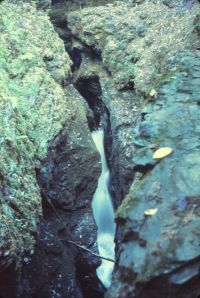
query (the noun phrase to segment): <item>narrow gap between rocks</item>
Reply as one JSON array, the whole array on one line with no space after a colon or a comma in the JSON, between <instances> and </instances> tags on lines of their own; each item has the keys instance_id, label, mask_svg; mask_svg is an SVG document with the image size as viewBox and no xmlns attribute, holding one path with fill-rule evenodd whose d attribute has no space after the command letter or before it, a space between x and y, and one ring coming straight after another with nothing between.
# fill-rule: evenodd
<instances>
[{"instance_id":1,"label":"narrow gap between rocks","mask_svg":"<svg viewBox=\"0 0 200 298\"><path fill-rule=\"evenodd\" d=\"M37 180L41 191L43 215L39 224L36 236L36 245L34 255L28 256L24 259L20 277L17 282L17 294L16 298L39 297L45 297L48 292L49 297L60 297L61 293L66 293L66 280L71 286L68 293L75 293L75 297L86 298L103 298L105 293L105 289L109 284L110 274L112 271L113 262L109 268L109 261L103 270L109 270L106 277L106 281L101 278L101 275L96 274L96 268L101 265L99 259L95 260L91 255L86 253L74 245L66 242L72 240L72 229L76 229L76 222L73 213L74 207L70 205L70 199L65 200L60 197L70 198L70 194L66 193L64 178L58 178L65 176L65 153L68 143L68 137L63 130L58 137L59 141L55 148L49 148L48 155L43 165L45 170L44 173L36 169ZM111 224L112 233L106 231L105 235L110 237L109 242L104 237L104 241L108 245L112 242L113 250L112 255L107 254L105 249L101 244L100 255L107 257L114 258L114 245L113 240L115 231L114 216L110 195L108 190L110 182L109 173L109 158L112 144L111 140L110 125L110 117L109 112L102 100L102 92L100 82L98 76L78 78L74 86L86 102L86 114L89 128L91 132L97 131L101 129L103 133L101 152L105 149L103 166L106 171L102 171L100 186L100 191L106 192L106 196L109 201L113 223ZM78 46L72 46L72 36L70 31L67 27L66 15L61 12L65 1L54 1L57 5L57 9L50 13L50 17L56 31L64 42L65 48L73 62L72 69L73 74L78 70L82 62L82 48ZM95 47L92 47L86 51L92 58L101 59L101 55ZM79 207L76 205L76 211L79 212ZM64 189L65 195L62 194L62 188ZM103 213L108 210L104 209ZM60 158L62 155L62 163Z\"/></svg>"},{"instance_id":2,"label":"narrow gap between rocks","mask_svg":"<svg viewBox=\"0 0 200 298\"><path fill-rule=\"evenodd\" d=\"M102 130L103 134L102 142L103 146L101 151L96 143L97 149L101 155L102 168L102 172L97 189L93 199L98 197L98 193L102 191L102 187L104 188L104 192L106 195L107 204L111 204L110 209L106 203L102 212L105 213L108 209L110 210L109 216L112 215L112 219L109 220L114 223L109 226L112 226L112 233L106 232L109 237L105 238L99 237L103 235L98 232L97 241L99 248L100 254L114 258L114 236L115 232L114 215L109 189L110 180L109 171L109 158L111 151L112 144L110 124L110 117L109 112L102 100L102 92L99 77L95 75L90 77L80 77L74 82L74 86L87 103L86 114L89 128L91 132ZM68 29L66 20L59 17L59 8L57 5L57 13L50 14L53 24L54 24L59 35L64 41L65 48L73 62L71 69L73 74L77 72L82 62L82 58L84 54L83 49L80 44L77 46L72 46L72 36L70 30ZM102 298L104 295L103 286L99 281L94 279L94 274L91 276L91 269L85 264L78 262L76 268L76 275L85 298L89 298L91 294L95 295L95 298ZM110 281L113 264L109 264L109 262L103 261L97 272L98 277L100 278L106 287L110 284ZM96 48L91 46L90 48L85 47L84 50L93 59L101 59L101 54ZM113 248L111 254L107 253L101 242L100 238L104 239L104 242L108 241L107 245L107 249L110 244ZM94 281L92 289L91 283L86 282L85 277ZM95 208L93 205L93 211L96 222L98 220L95 216ZM105 157L105 162L103 162L102 153ZM106 166L108 171L104 171ZM106 175L108 178L104 179ZM45 204L47 208L46 202ZM100 230L99 225L98 228Z\"/></svg>"},{"instance_id":3,"label":"narrow gap between rocks","mask_svg":"<svg viewBox=\"0 0 200 298\"><path fill-rule=\"evenodd\" d=\"M101 98L102 94L99 78L96 76L88 78L80 78L75 85L80 94L85 98L93 115L87 118L89 127L92 133L92 138L101 157L102 172L98 182L98 186L94 195L92 203L93 212L96 223L98 227L97 238L97 242L100 255L108 257L114 258L114 241L115 233L114 212L112 200L109 190L110 178L110 174L107 161L109 153L105 150L107 144L110 145L106 139L106 135L110 135L110 128L109 113ZM110 284L112 271L113 269L113 264L108 261L103 260L101 266L97 270L97 275L107 288Z\"/></svg>"},{"instance_id":4,"label":"narrow gap between rocks","mask_svg":"<svg viewBox=\"0 0 200 298\"><path fill-rule=\"evenodd\" d=\"M104 147L106 159L109 169L111 165L110 157L112 150L112 135L111 130L110 115L109 111L106 106L102 100L102 91L98 75L85 78L80 77L74 84L75 87L88 104L89 108L86 114L87 119L89 128L91 132L100 128L104 130Z\"/></svg>"},{"instance_id":5,"label":"narrow gap between rocks","mask_svg":"<svg viewBox=\"0 0 200 298\"><path fill-rule=\"evenodd\" d=\"M75 84L76 89L78 90L82 97L86 100L93 115L91 115L87 117L88 121L88 124L91 131L95 130L101 127L106 130L109 115L106 107L102 101L101 98L102 94L101 87L99 82L99 78L96 76L93 77L85 78L79 78Z\"/></svg>"}]
</instances>

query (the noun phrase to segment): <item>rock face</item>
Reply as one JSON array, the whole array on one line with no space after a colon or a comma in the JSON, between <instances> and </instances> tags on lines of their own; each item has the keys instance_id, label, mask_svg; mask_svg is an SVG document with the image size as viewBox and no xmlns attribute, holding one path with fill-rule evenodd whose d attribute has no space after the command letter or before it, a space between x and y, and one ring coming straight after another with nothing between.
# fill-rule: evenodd
<instances>
[{"instance_id":1,"label":"rock face","mask_svg":"<svg viewBox=\"0 0 200 298\"><path fill-rule=\"evenodd\" d=\"M0 296L4 298L15 297L82 297L94 287L94 295L101 297L103 289L95 275L95 268L100 264L100 260L83 251L73 244L66 242L70 240L89 247L93 252L98 252L95 242L96 236L96 228L91 209L91 199L97 185L97 180L100 173L99 156L92 141L86 118L84 100L70 83L72 62L65 51L63 43L56 33L47 15L41 10L36 10L35 5L31 5L31 1L3 1L0 5L0 63L1 67L0 92L0 126L1 152L0 165L1 169L0 180L0 262L1 268L11 266L1 273ZM20 268L21 275L14 267L13 262ZM87 275L91 276L91 285L87 280ZM38 5L43 3L39 0Z\"/></svg>"},{"instance_id":2,"label":"rock face","mask_svg":"<svg viewBox=\"0 0 200 298\"><path fill-rule=\"evenodd\" d=\"M132 143L132 131L140 115L140 108L143 104L143 98L147 96L154 98L156 90L166 73L166 65L168 61L172 60L176 52L184 47L191 48L191 45L198 44L195 36L193 23L196 13L196 7L186 13L179 9L170 10L159 1L147 1L139 5L135 6L135 2L124 3L124 1L118 1L117 4L111 3L106 6L99 6L98 9L94 8L87 8L69 13L68 18L68 24L74 36L74 46L77 46L83 50L82 61L78 74L78 78L99 77L102 94L101 98L109 111L110 117L112 141L112 148L109 153L111 161L112 183L111 191L117 204L121 201L127 193L134 176L134 170L135 164L133 160L135 148ZM176 40L176 46L172 45ZM92 52L88 52L88 46ZM176 23L180 26L174 27Z\"/></svg>"},{"instance_id":3,"label":"rock face","mask_svg":"<svg viewBox=\"0 0 200 298\"><path fill-rule=\"evenodd\" d=\"M193 0L173 1L143 0L139 1L92 1L6 0L0 2L0 64L1 68L0 89L0 168L0 266L6 269L0 273L0 297L5 298L51 297L58 298L103 298L104 289L94 273L100 263L99 259L80 248L82 244L95 253L99 252L95 244L96 228L91 209L91 201L100 171L99 157L90 136L88 125L92 128L102 125L106 131L107 156L112 176L110 188L117 209L116 262L112 283L106 294L106 298L196 298L200 295L199 276L200 263L199 206L200 193L199 180L199 145L200 67L199 42L200 14L198 2ZM155 150L169 146L173 151L170 155L160 159L153 159ZM50 4L57 6L55 11L50 11ZM51 25L47 12L55 26ZM63 41L57 36L56 29Z\"/></svg>"},{"instance_id":4,"label":"rock face","mask_svg":"<svg viewBox=\"0 0 200 298\"><path fill-rule=\"evenodd\" d=\"M60 297L81 297L89 291L93 290L93 294L98 297L102 297L103 288L100 284L95 274L95 269L100 263L99 259L93 257L88 253L67 242L69 240L87 247L94 252L99 253L96 244L96 227L93 216L91 206L91 200L94 192L97 186L97 179L100 173L99 162L99 158L92 142L86 119L84 110L80 103L83 99L78 94L75 89L68 87L68 91L72 91L75 96L71 98L73 117L71 121L66 126L54 139L49 148L48 156L44 163L43 171L38 171L37 179L42 191L44 220L40 224L40 228L37 242L35 256L27 258L28 260L24 267L19 283L19 291L18 296L24 298L28 295L34 295L37 297L50 297L54 294ZM22 286L25 281L29 286L28 290ZM41 267L41 259L44 261Z\"/></svg>"},{"instance_id":5,"label":"rock face","mask_svg":"<svg viewBox=\"0 0 200 298\"><path fill-rule=\"evenodd\" d=\"M127 196L117 211L117 220L123 231L123 235L117 270L114 275L113 284L106 297L196 297L200 293L199 282L199 256L200 236L198 231L199 221L199 208L200 188L198 182L200 177L199 168L199 142L198 138L199 132L199 101L200 57L198 52L182 52L177 55L173 64L169 65L169 69L174 69L173 75L163 82L156 99L146 104L142 111L145 115L143 121L138 122L133 135L133 142L137 147L134 160L137 166L137 176ZM172 154L160 160L152 160L153 152L158 148L168 146L174 149ZM145 215L151 209L155 214Z\"/></svg>"},{"instance_id":6,"label":"rock face","mask_svg":"<svg viewBox=\"0 0 200 298\"><path fill-rule=\"evenodd\" d=\"M167 62L177 51L189 46L193 42L192 25L196 13L195 9L196 5L194 5L189 13L184 13L181 8L170 10L159 1L146 1L140 5L135 6L131 2L127 3L122 2L111 3L106 6L99 6L98 10L94 8L87 8L80 11L76 11L69 14L68 21L73 34L90 47L102 56L103 64L111 74L116 85L117 89L121 89L134 88L138 91L148 93L156 83L155 78L158 80L159 76L162 76ZM173 43L176 39L176 44Z\"/></svg>"},{"instance_id":7,"label":"rock face","mask_svg":"<svg viewBox=\"0 0 200 298\"><path fill-rule=\"evenodd\" d=\"M199 221L199 206L200 188L198 184L199 176L199 138L199 84L200 80L199 67L199 4L195 1L183 1L178 5L164 1L132 1L126 3L119 2L96 8L89 8L70 13L68 20L73 34L83 46L88 45L96 58L90 59L84 52L82 64L78 72L78 77L99 75L102 92L102 99L110 112L111 130L113 141L111 152L116 185L122 197L127 191L128 181L134 180L129 192L116 213L116 220L119 228L116 265L111 286L106 295L107 298L159 297L182 298L196 297L200 294L199 281L200 239L198 231ZM153 153L161 147L170 147L174 150L171 155L159 160L153 159Z\"/></svg>"},{"instance_id":8,"label":"rock face","mask_svg":"<svg viewBox=\"0 0 200 298\"><path fill-rule=\"evenodd\" d=\"M1 60L1 118L1 159L0 163L1 173L1 266L20 255L23 251L32 247L33 241L31 234L35 233L38 217L41 213L41 202L40 191L35 176L35 168L41 168L41 161L46 155L48 143L63 127L65 122L71 119L70 111L66 104L66 96L60 84L64 84L70 75L70 59L63 49L62 43L55 35L53 29L47 17L36 12L34 8L28 4L14 5L5 1L0 5L1 15L0 19L1 33L1 51L0 56ZM49 35L44 35L43 27L49 27Z\"/></svg>"}]
</instances>

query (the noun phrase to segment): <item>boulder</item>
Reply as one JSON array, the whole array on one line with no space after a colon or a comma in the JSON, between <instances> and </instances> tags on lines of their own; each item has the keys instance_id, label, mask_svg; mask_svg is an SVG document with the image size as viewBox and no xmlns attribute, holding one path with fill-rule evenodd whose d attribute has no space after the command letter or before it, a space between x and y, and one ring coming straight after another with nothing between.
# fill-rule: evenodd
<instances>
[{"instance_id":1,"label":"boulder","mask_svg":"<svg viewBox=\"0 0 200 298\"><path fill-rule=\"evenodd\" d=\"M93 58L85 56L78 72L78 76L99 75L103 99L109 112L111 125L110 129L112 138L111 160L118 193L122 198L133 180L132 186L116 213L116 220L118 225L116 265L113 276L113 282L106 295L107 298L134 298L158 297L183 298L196 297L200 294L199 285L199 235L198 231L199 221L199 197L200 189L198 185L199 175L198 146L199 124L199 41L198 37L199 7L197 1L184 1L172 7L166 6L160 1L141 1L140 5L119 2L97 7L98 9L88 8L70 13L68 17L69 25L75 37L90 48ZM172 153L159 159L153 157L156 150L169 147Z\"/></svg>"},{"instance_id":2,"label":"boulder","mask_svg":"<svg viewBox=\"0 0 200 298\"><path fill-rule=\"evenodd\" d=\"M3 1L0 5L0 61L1 69L0 88L0 167L0 265L2 269L8 267L1 274L0 296L8 298L13 297L53 297L50 295L65 295L65 297L82 297L82 292L76 272L76 267L79 259L90 267L81 275L83 279L89 271L98 286L99 282L95 275L95 269L100 260L84 252L66 241L71 239L78 244L88 246L91 250L98 252L95 242L96 236L96 227L92 213L91 204L92 196L95 190L100 172L99 156L91 138L86 116L84 100L77 92L71 83L71 69L72 63L64 47L63 43L54 30L53 26L45 12L37 9L30 1Z\"/></svg>"},{"instance_id":3,"label":"boulder","mask_svg":"<svg viewBox=\"0 0 200 298\"><path fill-rule=\"evenodd\" d=\"M32 250L34 242L33 237L41 210L41 201L40 190L37 183L35 169L41 167L41 161L46 157L48 144L72 117L70 109L66 103L67 99L61 85L66 83L70 76L70 69L71 61L63 49L63 44L55 34L53 28L46 15L37 12L31 5L24 3L17 5L4 1L0 6L0 22L1 34L0 38L1 48L0 58L1 68L1 98L0 103L1 149L1 158L0 162L1 172L1 241L0 262L1 266L19 258L25 250Z\"/></svg>"},{"instance_id":4,"label":"boulder","mask_svg":"<svg viewBox=\"0 0 200 298\"><path fill-rule=\"evenodd\" d=\"M119 1L102 6L97 9L91 7L69 13L68 18L69 26L75 36L85 44L93 49L97 56L102 57L104 67L110 72L118 90L129 89L134 89L138 92L149 93L154 86L158 85L155 79L163 75L168 59L172 59L177 51L190 46L194 43L193 24L193 20L197 13L197 2L192 5L189 13L185 13L185 10L179 9L170 9L164 5L161 1L151 1L149 0L135 6L128 2Z\"/></svg>"},{"instance_id":5,"label":"boulder","mask_svg":"<svg viewBox=\"0 0 200 298\"><path fill-rule=\"evenodd\" d=\"M200 292L199 284L200 236L198 231L200 207L199 203L200 189L198 182L200 178L199 166L199 105L200 57L198 52L186 52L177 53L174 63L168 65L169 70L173 68L173 72L163 83L158 91L156 99L148 101L142 111L145 115L143 120L138 123L133 134L133 143L136 147L134 160L136 176L128 194L117 211L116 219L122 230L122 237L116 270L114 274L112 285L107 294L107 298L116 297L136 298L151 297L189 298L197 297ZM171 154L159 159L154 159L153 155L156 149L168 147L174 149Z\"/></svg>"}]
</instances>

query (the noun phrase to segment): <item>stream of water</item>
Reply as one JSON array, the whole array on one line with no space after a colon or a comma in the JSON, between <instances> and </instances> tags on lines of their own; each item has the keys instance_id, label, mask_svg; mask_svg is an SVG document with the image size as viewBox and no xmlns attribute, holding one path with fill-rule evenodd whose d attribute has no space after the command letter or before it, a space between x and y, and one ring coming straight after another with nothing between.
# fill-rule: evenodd
<instances>
[{"instance_id":1,"label":"stream of water","mask_svg":"<svg viewBox=\"0 0 200 298\"><path fill-rule=\"evenodd\" d=\"M95 193L93 198L92 205L94 217L98 228L97 237L97 242L100 255L114 259L114 238L115 234L114 211L112 201L108 188L109 180L109 175L110 175L105 156L104 145L104 130L98 130L93 132L92 133L92 137L95 144L100 154L101 158L102 170L101 175L98 181L98 185ZM110 285L111 279L114 263L110 262L111 261L102 260L102 264L97 270L97 274L100 279L106 288Z\"/></svg>"}]
</instances>

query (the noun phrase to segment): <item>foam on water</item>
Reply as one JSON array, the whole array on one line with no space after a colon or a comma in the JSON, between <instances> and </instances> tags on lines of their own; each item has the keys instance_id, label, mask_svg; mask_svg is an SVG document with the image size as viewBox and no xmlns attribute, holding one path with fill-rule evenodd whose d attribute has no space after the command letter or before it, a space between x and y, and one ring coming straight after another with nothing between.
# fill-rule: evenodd
<instances>
[{"instance_id":1,"label":"foam on water","mask_svg":"<svg viewBox=\"0 0 200 298\"><path fill-rule=\"evenodd\" d=\"M98 130L93 132L92 133L92 137L95 144L99 152L101 157L102 171L101 175L98 181L98 185L95 193L93 198L92 205L94 217L98 228L97 237L97 242L99 250L100 255L114 259L114 240L115 230L114 215L114 211L111 198L108 190L109 178L109 170L107 166L105 155L104 146L104 130ZM110 262L111 261L102 260L102 264L97 270L97 274L103 283L105 287L109 286L111 281L111 277L113 269L114 263Z\"/></svg>"}]
</instances>

